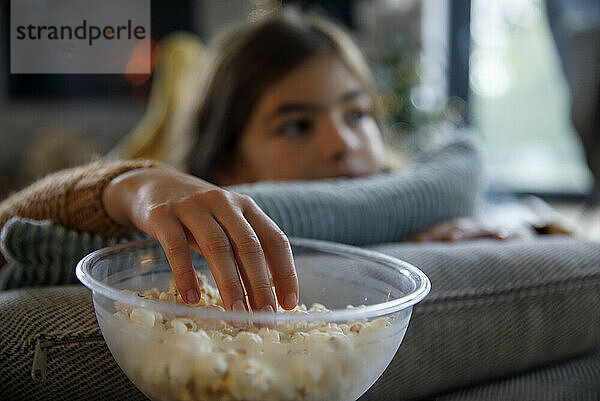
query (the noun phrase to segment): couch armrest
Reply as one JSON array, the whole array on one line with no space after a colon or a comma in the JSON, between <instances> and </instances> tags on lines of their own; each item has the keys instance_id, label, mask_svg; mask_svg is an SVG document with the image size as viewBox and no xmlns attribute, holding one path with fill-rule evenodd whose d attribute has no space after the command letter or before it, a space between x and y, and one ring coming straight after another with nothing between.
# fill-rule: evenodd
<instances>
[{"instance_id":1,"label":"couch armrest","mask_svg":"<svg viewBox=\"0 0 600 401\"><path fill-rule=\"evenodd\" d=\"M391 364L375 386L364 396L365 400L389 400L412 399L491 378L519 372L554 361L577 355L600 346L600 243L577 240L569 237L547 237L529 241L502 242L487 240L456 244L380 244L369 248L410 262L425 272L432 280L432 290L428 297L416 306L405 339Z\"/></svg>"}]
</instances>

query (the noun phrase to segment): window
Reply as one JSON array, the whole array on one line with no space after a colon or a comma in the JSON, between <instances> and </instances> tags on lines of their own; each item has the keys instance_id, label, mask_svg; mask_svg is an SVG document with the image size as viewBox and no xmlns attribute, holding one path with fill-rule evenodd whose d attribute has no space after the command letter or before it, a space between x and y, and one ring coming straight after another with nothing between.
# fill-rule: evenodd
<instances>
[{"instance_id":1,"label":"window","mask_svg":"<svg viewBox=\"0 0 600 401\"><path fill-rule=\"evenodd\" d=\"M548 23L544 0L509 0L501 1L473 0L471 10L471 46L469 68L469 100L471 121L483 137L487 172L493 190L545 194L562 194L583 195L590 192L593 180L585 162L583 148L570 120L570 96L554 41Z\"/></svg>"}]
</instances>

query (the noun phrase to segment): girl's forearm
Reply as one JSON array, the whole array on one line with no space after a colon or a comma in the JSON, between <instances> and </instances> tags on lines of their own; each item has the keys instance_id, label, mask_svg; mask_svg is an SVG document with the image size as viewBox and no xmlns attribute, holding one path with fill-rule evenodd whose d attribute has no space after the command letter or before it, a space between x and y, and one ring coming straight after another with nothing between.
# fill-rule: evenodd
<instances>
[{"instance_id":1,"label":"girl's forearm","mask_svg":"<svg viewBox=\"0 0 600 401\"><path fill-rule=\"evenodd\" d=\"M51 220L72 229L91 232L106 236L119 236L133 233L133 229L114 221L105 210L102 198L103 190L113 179L126 172L137 168L154 167L160 164L149 160L116 161L110 162L97 160L85 165L52 173L0 202L0 230L11 217L16 216L40 220ZM5 261L0 260L0 265Z\"/></svg>"}]
</instances>

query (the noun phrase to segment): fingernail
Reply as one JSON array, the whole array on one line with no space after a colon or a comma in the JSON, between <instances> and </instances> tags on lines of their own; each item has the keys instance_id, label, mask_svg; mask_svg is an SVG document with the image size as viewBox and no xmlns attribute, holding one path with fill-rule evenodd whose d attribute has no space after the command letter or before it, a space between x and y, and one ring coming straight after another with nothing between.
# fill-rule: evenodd
<instances>
[{"instance_id":1,"label":"fingernail","mask_svg":"<svg viewBox=\"0 0 600 401\"><path fill-rule=\"evenodd\" d=\"M259 322L255 322L256 327L261 328L266 327L271 328L275 328L275 321L270 319L271 318L268 318L264 319ZM273 319L275 318L274 314L274 310L272 306L271 305L267 305L260 309L260 311L270 313L268 314L273 314Z\"/></svg>"},{"instance_id":2,"label":"fingernail","mask_svg":"<svg viewBox=\"0 0 600 401\"><path fill-rule=\"evenodd\" d=\"M199 296L199 295L195 288L190 288L186 293L186 299L187 303L194 304L198 303L200 299Z\"/></svg>"},{"instance_id":3,"label":"fingernail","mask_svg":"<svg viewBox=\"0 0 600 401\"><path fill-rule=\"evenodd\" d=\"M232 305L232 311L237 312L242 312L246 311L244 303L242 300L236 300Z\"/></svg>"},{"instance_id":4,"label":"fingernail","mask_svg":"<svg viewBox=\"0 0 600 401\"><path fill-rule=\"evenodd\" d=\"M297 297L295 293L291 293L287 295L286 295L284 299L284 304L287 309L291 309L296 306L297 302Z\"/></svg>"}]
</instances>

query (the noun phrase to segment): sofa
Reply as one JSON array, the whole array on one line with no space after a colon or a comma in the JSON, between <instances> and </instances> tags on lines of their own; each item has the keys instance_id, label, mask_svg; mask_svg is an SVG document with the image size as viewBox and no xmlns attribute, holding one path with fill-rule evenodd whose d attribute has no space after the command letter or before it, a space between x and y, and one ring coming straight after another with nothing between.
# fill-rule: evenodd
<instances>
[{"instance_id":1,"label":"sofa","mask_svg":"<svg viewBox=\"0 0 600 401\"><path fill-rule=\"evenodd\" d=\"M415 307L405 339L385 373L360 400L600 400L600 243L564 236L544 236L503 242L486 239L456 243L410 243L404 239L431 225L457 217L473 215L482 194L480 161L473 138L461 136L425 153L401 172L354 180L338 179L315 182L259 183L229 188L249 195L288 235L348 243L403 259L422 269L432 281L432 292ZM104 238L94 234L72 231L50 221L35 221L14 217L3 227L0 244L9 264L0 268L0 353L0 400L146 399L123 374L105 345L94 314L90 291L76 282L74 266L81 257L97 248L145 237Z\"/></svg>"}]
</instances>

